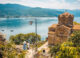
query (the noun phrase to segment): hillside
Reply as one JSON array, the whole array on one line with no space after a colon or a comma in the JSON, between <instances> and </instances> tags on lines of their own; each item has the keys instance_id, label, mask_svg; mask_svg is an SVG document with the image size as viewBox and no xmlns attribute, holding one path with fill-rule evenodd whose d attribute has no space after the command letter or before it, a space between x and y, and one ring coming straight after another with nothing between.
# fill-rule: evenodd
<instances>
[{"instance_id":1,"label":"hillside","mask_svg":"<svg viewBox=\"0 0 80 58\"><path fill-rule=\"evenodd\" d=\"M0 17L13 17L11 16L16 17L24 16L29 17L27 16L32 17L55 17L64 12L64 9L49 9L36 7L36 8L25 6L17 4L0 4ZM67 10L67 12L71 12L70 13L75 15L76 16L80 16L80 10Z\"/></svg>"}]
</instances>

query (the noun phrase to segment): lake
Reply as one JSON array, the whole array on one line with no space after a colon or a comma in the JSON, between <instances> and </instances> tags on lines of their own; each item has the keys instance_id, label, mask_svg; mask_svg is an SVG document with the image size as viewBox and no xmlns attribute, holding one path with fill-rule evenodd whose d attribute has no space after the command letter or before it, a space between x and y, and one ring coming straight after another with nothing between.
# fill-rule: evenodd
<instances>
[{"instance_id":1,"label":"lake","mask_svg":"<svg viewBox=\"0 0 80 58\"><path fill-rule=\"evenodd\" d=\"M40 33L42 40L45 40L46 37L48 37L48 27L52 25L53 24L57 24L58 22L58 18L56 17L29 17L27 18L0 18L0 32L6 35L6 39L9 40L9 38L11 35L15 35L21 33L25 33L23 34L35 32L35 19L37 19L37 31L39 35ZM79 23L80 23L80 17L75 17L74 20L75 21ZM30 21L33 21L33 24L31 25L30 26ZM14 30L12 33L11 30ZM4 30L4 31L3 32L3 30Z\"/></svg>"}]
</instances>

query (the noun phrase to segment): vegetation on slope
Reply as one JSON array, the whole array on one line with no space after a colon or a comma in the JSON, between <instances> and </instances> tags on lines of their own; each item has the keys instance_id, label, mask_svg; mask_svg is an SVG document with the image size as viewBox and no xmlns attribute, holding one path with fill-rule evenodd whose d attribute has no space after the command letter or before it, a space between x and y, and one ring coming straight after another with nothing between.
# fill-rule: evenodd
<instances>
[{"instance_id":1,"label":"vegetation on slope","mask_svg":"<svg viewBox=\"0 0 80 58\"><path fill-rule=\"evenodd\" d=\"M10 38L10 42L12 42L16 44L22 44L24 40L25 41L26 41L30 43L34 43L33 44L37 41L41 41L41 36L39 35L38 34L36 39L36 34L34 33L29 33L27 34L18 34L14 36L13 34Z\"/></svg>"},{"instance_id":2,"label":"vegetation on slope","mask_svg":"<svg viewBox=\"0 0 80 58\"><path fill-rule=\"evenodd\" d=\"M25 6L16 4L0 4L0 14L1 12L0 17L7 17L5 16L9 17L7 16L17 17L24 16L37 17L48 17L57 16L62 13L64 13L62 11L58 11L54 9L46 9L37 7L35 8Z\"/></svg>"},{"instance_id":3,"label":"vegetation on slope","mask_svg":"<svg viewBox=\"0 0 80 58\"><path fill-rule=\"evenodd\" d=\"M59 58L80 58L80 31L75 31L75 33L74 31L69 39L70 40L61 44L62 45L55 46L50 49L50 53L52 57Z\"/></svg>"},{"instance_id":4,"label":"vegetation on slope","mask_svg":"<svg viewBox=\"0 0 80 58\"><path fill-rule=\"evenodd\" d=\"M4 46L3 44L0 44L0 57L3 58L25 58L25 51L20 50L16 48L14 44L6 42L5 42Z\"/></svg>"}]
</instances>

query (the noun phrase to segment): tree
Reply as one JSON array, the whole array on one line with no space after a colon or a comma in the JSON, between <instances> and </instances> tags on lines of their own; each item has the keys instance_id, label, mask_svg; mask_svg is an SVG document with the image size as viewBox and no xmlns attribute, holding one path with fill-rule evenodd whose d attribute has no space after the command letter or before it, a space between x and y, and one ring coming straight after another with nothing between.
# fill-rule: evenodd
<instances>
[{"instance_id":1,"label":"tree","mask_svg":"<svg viewBox=\"0 0 80 58\"><path fill-rule=\"evenodd\" d=\"M69 39L69 41L65 42L60 45L60 47L56 46L54 46L51 50L50 48L50 53L54 56L56 57L54 58L80 58L80 31L74 31Z\"/></svg>"},{"instance_id":2,"label":"tree","mask_svg":"<svg viewBox=\"0 0 80 58\"><path fill-rule=\"evenodd\" d=\"M80 31L74 31L72 34L71 38L70 36L70 42L71 40L74 44L74 46L80 46Z\"/></svg>"},{"instance_id":3,"label":"tree","mask_svg":"<svg viewBox=\"0 0 80 58\"><path fill-rule=\"evenodd\" d=\"M59 46L55 46L50 49L50 54L55 58L80 58L80 48L78 47L74 47L72 42L65 42L63 43Z\"/></svg>"},{"instance_id":4,"label":"tree","mask_svg":"<svg viewBox=\"0 0 80 58\"><path fill-rule=\"evenodd\" d=\"M35 33L29 33L27 34L18 34L14 36L10 36L10 42L12 42L16 44L22 44L24 40L25 41L26 41L30 43L35 43L36 41L40 41L41 40L41 36L37 34L37 38Z\"/></svg>"},{"instance_id":5,"label":"tree","mask_svg":"<svg viewBox=\"0 0 80 58\"><path fill-rule=\"evenodd\" d=\"M56 58L79 58L80 56L78 55L80 55L77 47L75 47L71 44L74 44L72 42L68 42L68 44L66 41L65 43L61 44L60 49L56 54Z\"/></svg>"},{"instance_id":6,"label":"tree","mask_svg":"<svg viewBox=\"0 0 80 58\"><path fill-rule=\"evenodd\" d=\"M59 45L55 45L57 46L51 47L51 48L49 52L50 52L52 58L53 55L55 57L57 52L60 50L60 46Z\"/></svg>"}]
</instances>

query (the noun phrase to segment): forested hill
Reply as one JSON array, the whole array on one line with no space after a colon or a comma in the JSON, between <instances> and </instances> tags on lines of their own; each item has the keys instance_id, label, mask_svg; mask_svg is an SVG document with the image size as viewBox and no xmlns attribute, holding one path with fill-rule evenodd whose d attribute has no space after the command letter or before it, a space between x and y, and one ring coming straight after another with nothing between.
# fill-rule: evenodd
<instances>
[{"instance_id":1,"label":"forested hill","mask_svg":"<svg viewBox=\"0 0 80 58\"><path fill-rule=\"evenodd\" d=\"M22 16L31 17L55 17L64 12L64 9L51 9L43 8L35 7L35 8L21 5L17 4L0 4L0 17L18 17ZM79 16L80 18L80 10L67 10L67 12L71 12L69 13L73 14L78 17Z\"/></svg>"}]
</instances>

